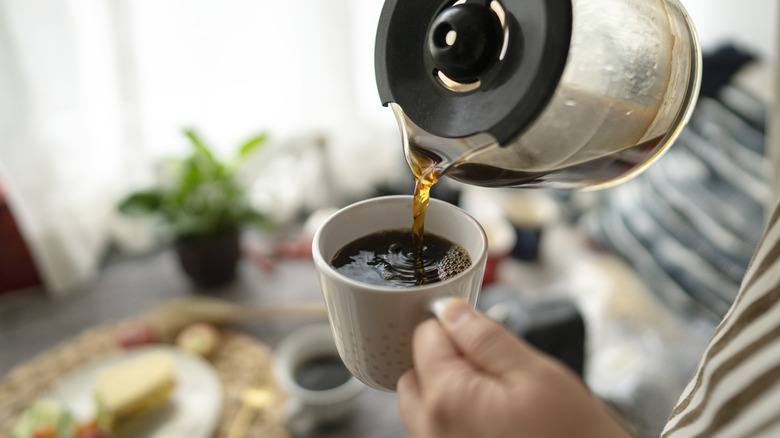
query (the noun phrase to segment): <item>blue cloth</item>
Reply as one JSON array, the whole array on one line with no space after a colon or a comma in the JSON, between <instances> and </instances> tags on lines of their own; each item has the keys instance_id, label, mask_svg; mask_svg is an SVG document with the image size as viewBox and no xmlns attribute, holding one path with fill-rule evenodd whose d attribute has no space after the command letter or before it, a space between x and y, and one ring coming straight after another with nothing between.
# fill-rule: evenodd
<instances>
[{"instance_id":1,"label":"blue cloth","mask_svg":"<svg viewBox=\"0 0 780 438\"><path fill-rule=\"evenodd\" d=\"M738 292L740 283L765 225L767 205L771 195L768 180L769 163L765 151L767 104L730 82L713 85L710 81L706 93L701 96L688 125L668 152L641 175L621 185L603 192L599 207L583 216L580 222L598 243L621 256L631 264L649 287L670 307L684 313L694 313L718 321L725 315ZM750 59L740 54L732 62L741 65ZM729 76L738 70L720 58L719 63L729 66Z\"/></svg>"}]
</instances>

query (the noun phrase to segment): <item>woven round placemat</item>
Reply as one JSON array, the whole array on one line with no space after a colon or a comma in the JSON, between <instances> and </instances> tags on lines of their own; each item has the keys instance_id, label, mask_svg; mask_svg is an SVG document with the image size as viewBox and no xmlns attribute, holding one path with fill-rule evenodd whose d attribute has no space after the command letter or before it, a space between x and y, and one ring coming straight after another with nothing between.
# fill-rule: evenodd
<instances>
[{"instance_id":1,"label":"woven round placemat","mask_svg":"<svg viewBox=\"0 0 780 438\"><path fill-rule=\"evenodd\" d=\"M209 359L221 381L223 394L222 413L213 437L226 438L241 405L241 393L248 388L265 388L273 391L275 403L261 415L255 415L245 435L253 437L286 438L290 437L281 419L285 396L277 386L273 376L271 351L267 346L255 338L235 331L223 330L219 347ZM90 328L12 369L0 382L0 437L9 437L12 430L18 419L30 405L60 379L84 365L120 349L116 342L115 332L117 325L112 324Z\"/></svg>"}]
</instances>

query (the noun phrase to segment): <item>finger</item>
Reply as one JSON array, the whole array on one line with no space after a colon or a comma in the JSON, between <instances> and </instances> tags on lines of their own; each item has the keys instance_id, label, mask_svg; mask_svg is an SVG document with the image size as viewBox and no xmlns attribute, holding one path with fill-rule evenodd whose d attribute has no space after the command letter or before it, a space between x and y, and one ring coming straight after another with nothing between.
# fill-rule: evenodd
<instances>
[{"instance_id":1,"label":"finger","mask_svg":"<svg viewBox=\"0 0 780 438\"><path fill-rule=\"evenodd\" d=\"M399 379L397 385L397 402L401 419L409 432L414 430L418 421L418 417L422 411L421 409L422 403L422 395L418 377L415 370L411 369L404 373Z\"/></svg>"},{"instance_id":2,"label":"finger","mask_svg":"<svg viewBox=\"0 0 780 438\"><path fill-rule=\"evenodd\" d=\"M457 349L447 333L438 321L432 318L420 323L414 332L412 345L414 365L423 391L425 390L425 383L439 375L445 369L449 367L455 362L464 363Z\"/></svg>"},{"instance_id":3,"label":"finger","mask_svg":"<svg viewBox=\"0 0 780 438\"><path fill-rule=\"evenodd\" d=\"M531 364L536 359L536 352L530 345L520 339L500 325L474 309L467 303L457 298L449 301L443 309L437 312L438 316L457 349L464 357L475 365L489 373L499 375L511 371L515 371Z\"/></svg>"}]
</instances>

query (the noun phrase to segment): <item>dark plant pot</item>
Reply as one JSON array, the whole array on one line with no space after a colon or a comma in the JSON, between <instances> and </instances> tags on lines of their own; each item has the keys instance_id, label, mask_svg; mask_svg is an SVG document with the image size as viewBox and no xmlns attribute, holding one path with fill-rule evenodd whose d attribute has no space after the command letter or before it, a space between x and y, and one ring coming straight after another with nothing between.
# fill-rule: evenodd
<instances>
[{"instance_id":1,"label":"dark plant pot","mask_svg":"<svg viewBox=\"0 0 780 438\"><path fill-rule=\"evenodd\" d=\"M199 288L213 288L230 283L235 277L236 269L240 254L239 238L240 234L238 230L232 230L218 235L203 237L189 237L177 239L174 244L180 263L184 271Z\"/></svg>"}]
</instances>

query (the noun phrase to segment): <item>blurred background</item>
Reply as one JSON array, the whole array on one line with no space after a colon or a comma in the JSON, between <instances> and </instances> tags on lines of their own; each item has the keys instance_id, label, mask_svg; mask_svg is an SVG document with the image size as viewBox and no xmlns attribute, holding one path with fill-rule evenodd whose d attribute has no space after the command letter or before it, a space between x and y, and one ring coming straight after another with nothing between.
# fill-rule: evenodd
<instances>
[{"instance_id":1,"label":"blurred background","mask_svg":"<svg viewBox=\"0 0 780 438\"><path fill-rule=\"evenodd\" d=\"M3 104L0 110L0 174L4 195L38 266L41 279L52 293L61 293L90 279L112 239L123 243L114 207L127 192L156 182L155 168L163 158L184 153L188 146L181 129L196 128L220 155L227 157L244 137L266 130L271 142L253 176L257 179L251 196L256 205L284 221L301 203L311 208L330 203L368 193L375 183L407 177L396 125L390 110L381 106L375 89L373 63L375 27L382 4L381 0L304 0L293 2L245 1L98 1L4 0L0 5L0 94ZM691 0L685 2L697 25L706 50L728 42L749 49L767 66L775 61L777 1L761 0L742 2ZM324 156L310 145L325 141ZM329 186L320 185L326 172Z\"/></svg>"},{"instance_id":2,"label":"blurred background","mask_svg":"<svg viewBox=\"0 0 780 438\"><path fill-rule=\"evenodd\" d=\"M196 130L217 158L229 161L241 144L261 132L268 136L262 147L242 164L241 179L250 205L269 220L264 237L276 238L292 227L302 228L314 213L381 193L411 193L412 183L392 111L380 104L374 81L374 37L382 0L223 0L0 0L0 293L23 290L58 298L103 293L94 286L107 264L159 252L169 240L153 222L127 218L116 207L132 191L168 183L164 163L192 151L184 129ZM703 94L689 126L667 155L642 176L611 190L582 193L490 189L486 191L444 182L435 195L460 203L500 237L507 220L514 228L504 253L514 252L515 263L496 274L496 284L510 286L486 296L485 308L517 296L511 292L524 286L525 296L554 295L571 297L587 323L590 366L586 368L586 381L651 437L662 425L714 327L730 305L776 196L771 144L780 145L772 125L780 9L775 0L683 0L700 33L705 55ZM273 255L260 236L244 236L244 243ZM4 304L0 299L0 330Z\"/></svg>"}]
</instances>

